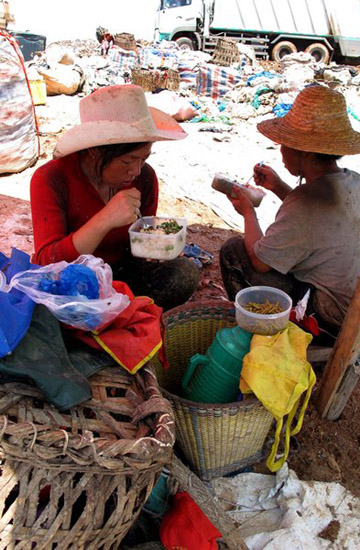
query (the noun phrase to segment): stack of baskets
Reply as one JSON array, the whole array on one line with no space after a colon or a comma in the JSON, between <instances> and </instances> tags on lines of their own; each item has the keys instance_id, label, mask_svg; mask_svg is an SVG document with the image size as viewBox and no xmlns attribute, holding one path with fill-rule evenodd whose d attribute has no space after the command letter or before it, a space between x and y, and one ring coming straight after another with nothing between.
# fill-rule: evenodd
<instances>
[{"instance_id":1,"label":"stack of baskets","mask_svg":"<svg viewBox=\"0 0 360 550\"><path fill-rule=\"evenodd\" d=\"M224 38L219 38L217 42L215 50L212 57L211 62L218 65L228 67L235 63L240 63L241 59L241 56L235 40Z\"/></svg>"},{"instance_id":2,"label":"stack of baskets","mask_svg":"<svg viewBox=\"0 0 360 550\"><path fill-rule=\"evenodd\" d=\"M119 33L114 35L114 44L125 50L131 50L136 51L136 43L134 35L129 33Z\"/></svg>"},{"instance_id":3,"label":"stack of baskets","mask_svg":"<svg viewBox=\"0 0 360 550\"><path fill-rule=\"evenodd\" d=\"M117 549L121 541L136 519L163 468L171 459L174 436L174 425L170 404L161 397L153 370L148 365L134 376L115 366L102 371L91 378L92 398L80 406L74 407L67 413L61 413L43 400L39 391L24 384L7 384L0 386L0 457L2 462L0 481L0 549L29 549L64 550L71 549L106 550Z\"/></svg>"},{"instance_id":4,"label":"stack of baskets","mask_svg":"<svg viewBox=\"0 0 360 550\"><path fill-rule=\"evenodd\" d=\"M132 83L141 86L145 92L150 91L154 91L158 89L165 89L173 91L178 91L180 84L180 80L179 71L172 69L164 69L160 68L156 69L149 69L137 67L132 68Z\"/></svg>"},{"instance_id":5,"label":"stack of baskets","mask_svg":"<svg viewBox=\"0 0 360 550\"><path fill-rule=\"evenodd\" d=\"M263 458L263 446L272 423L272 416L255 397L247 398L243 401L226 404L208 404L192 402L181 397L181 380L191 356L197 353L204 354L214 338L218 330L235 325L235 317L234 304L227 302L212 301L189 303L170 310L163 316L167 334L165 341L170 367L165 371L158 359L154 360L157 377L164 395L171 403L175 414L177 443L194 471L203 480L208 480L234 472L253 464Z\"/></svg>"}]
</instances>

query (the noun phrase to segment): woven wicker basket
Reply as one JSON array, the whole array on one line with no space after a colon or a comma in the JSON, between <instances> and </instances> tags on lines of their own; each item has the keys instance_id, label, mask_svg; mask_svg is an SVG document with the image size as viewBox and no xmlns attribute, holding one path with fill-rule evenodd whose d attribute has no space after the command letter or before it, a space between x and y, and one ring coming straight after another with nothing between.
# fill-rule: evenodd
<instances>
[{"instance_id":1,"label":"woven wicker basket","mask_svg":"<svg viewBox=\"0 0 360 550\"><path fill-rule=\"evenodd\" d=\"M178 71L171 69L146 69L135 67L132 70L132 83L141 86L146 91L154 91L158 89L167 89L173 91L178 90L180 85L180 77Z\"/></svg>"},{"instance_id":2,"label":"woven wicker basket","mask_svg":"<svg viewBox=\"0 0 360 550\"><path fill-rule=\"evenodd\" d=\"M69 550L104 550L117 549L121 541L134 522L161 472L163 465L170 462L174 437L174 424L170 404L161 397L153 370L148 365L133 377L115 366L102 371L91 378L92 398L82 405L73 408L67 413L60 413L52 406L44 402L39 392L30 386L19 384L6 384L0 387L0 456L2 463L0 481L0 548L10 550Z\"/></svg>"},{"instance_id":3,"label":"woven wicker basket","mask_svg":"<svg viewBox=\"0 0 360 550\"><path fill-rule=\"evenodd\" d=\"M114 35L114 43L115 45L120 47L125 50L131 50L136 51L137 46L136 45L136 41L134 35L129 33L119 33Z\"/></svg>"},{"instance_id":4,"label":"woven wicker basket","mask_svg":"<svg viewBox=\"0 0 360 550\"><path fill-rule=\"evenodd\" d=\"M241 56L237 46L237 42L234 40L223 38L219 38L216 45L211 61L213 63L218 65L227 67L235 63L240 62Z\"/></svg>"},{"instance_id":5,"label":"woven wicker basket","mask_svg":"<svg viewBox=\"0 0 360 550\"><path fill-rule=\"evenodd\" d=\"M216 301L194 302L169 310L164 316L166 331L166 348L170 366L166 372L156 358L154 362L157 375L164 396L171 402L175 414L177 442L192 468L201 479L206 480L231 473L254 463L262 458L262 451L266 437L272 424L272 416L255 397L249 397L245 401L226 404L212 404L196 403L179 397L181 390L181 380L191 356L196 353L204 354L214 338L217 331L223 328L235 325L235 314L233 304Z\"/></svg>"}]
</instances>

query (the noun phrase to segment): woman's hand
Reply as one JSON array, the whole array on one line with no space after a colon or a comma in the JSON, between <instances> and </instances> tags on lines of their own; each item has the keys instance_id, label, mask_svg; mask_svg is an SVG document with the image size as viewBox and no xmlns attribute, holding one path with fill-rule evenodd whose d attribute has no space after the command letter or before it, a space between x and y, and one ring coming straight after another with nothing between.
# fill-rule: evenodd
<instances>
[{"instance_id":1,"label":"woman's hand","mask_svg":"<svg viewBox=\"0 0 360 550\"><path fill-rule=\"evenodd\" d=\"M130 188L119 192L96 214L85 224L72 235L73 244L79 254L93 254L108 232L115 228L131 224L139 217L140 211L140 201L141 193L135 188Z\"/></svg>"},{"instance_id":2,"label":"woman's hand","mask_svg":"<svg viewBox=\"0 0 360 550\"><path fill-rule=\"evenodd\" d=\"M128 225L136 221L140 215L141 193L135 188L131 188L119 192L115 194L102 210L102 213L105 217L110 229L123 226Z\"/></svg>"},{"instance_id":3,"label":"woman's hand","mask_svg":"<svg viewBox=\"0 0 360 550\"><path fill-rule=\"evenodd\" d=\"M262 164L256 164L254 167L254 178L255 184L273 192L276 192L277 187L284 183L283 182L277 173L270 167L266 165Z\"/></svg>"}]
</instances>

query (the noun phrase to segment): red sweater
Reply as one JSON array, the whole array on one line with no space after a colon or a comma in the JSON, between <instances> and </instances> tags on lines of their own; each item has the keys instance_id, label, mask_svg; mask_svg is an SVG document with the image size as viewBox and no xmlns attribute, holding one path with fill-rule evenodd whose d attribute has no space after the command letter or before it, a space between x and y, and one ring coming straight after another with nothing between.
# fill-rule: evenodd
<instances>
[{"instance_id":1,"label":"red sweater","mask_svg":"<svg viewBox=\"0 0 360 550\"><path fill-rule=\"evenodd\" d=\"M49 162L37 169L32 178L30 190L35 252L33 262L42 265L63 261L73 262L79 255L73 244L73 234L98 212L104 207L104 202L82 171L79 163L78 154L76 153ZM123 257L125 250L129 245L128 225L111 230L103 240L93 254L111 265L118 264ZM134 185L141 193L141 212L143 216L156 214L158 199L158 182L155 172L149 165L145 164L139 177L135 179Z\"/></svg>"}]
</instances>

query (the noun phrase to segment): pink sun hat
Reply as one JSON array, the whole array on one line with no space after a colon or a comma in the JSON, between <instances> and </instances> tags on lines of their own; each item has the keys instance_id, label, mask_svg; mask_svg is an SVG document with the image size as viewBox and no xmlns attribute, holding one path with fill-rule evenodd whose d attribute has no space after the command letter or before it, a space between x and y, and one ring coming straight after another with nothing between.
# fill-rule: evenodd
<instances>
[{"instance_id":1,"label":"pink sun hat","mask_svg":"<svg viewBox=\"0 0 360 550\"><path fill-rule=\"evenodd\" d=\"M173 117L156 108L148 107L143 89L139 86L126 84L101 88L82 99L79 104L80 117L81 123L70 129L59 138L54 150L54 157L59 158L81 150L102 145L114 144L176 140L185 138L187 134Z\"/></svg>"}]
</instances>

